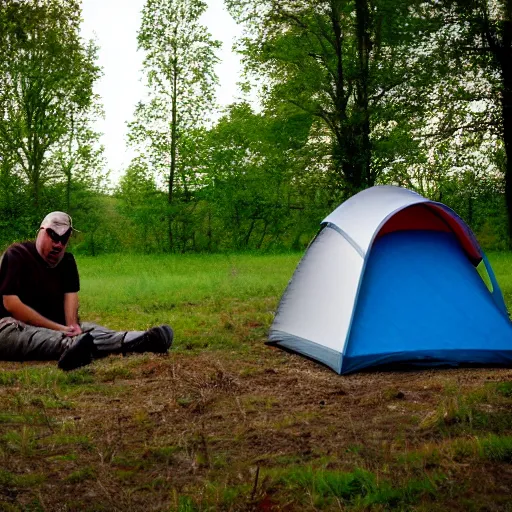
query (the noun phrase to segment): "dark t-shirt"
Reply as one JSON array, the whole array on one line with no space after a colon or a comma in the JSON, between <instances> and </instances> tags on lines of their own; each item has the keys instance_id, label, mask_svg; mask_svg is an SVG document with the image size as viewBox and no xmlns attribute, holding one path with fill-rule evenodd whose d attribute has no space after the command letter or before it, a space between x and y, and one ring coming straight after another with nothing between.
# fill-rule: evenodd
<instances>
[{"instance_id":1,"label":"dark t-shirt","mask_svg":"<svg viewBox=\"0 0 512 512\"><path fill-rule=\"evenodd\" d=\"M61 324L65 324L64 305L64 293L79 292L79 278L75 260L72 254L66 252L60 263L55 268L50 268L37 251L35 244L31 241L19 244L14 244L7 249L3 256L0 266L0 317L12 316L3 306L3 295L17 295L24 304L32 308L45 317Z\"/></svg>"}]
</instances>

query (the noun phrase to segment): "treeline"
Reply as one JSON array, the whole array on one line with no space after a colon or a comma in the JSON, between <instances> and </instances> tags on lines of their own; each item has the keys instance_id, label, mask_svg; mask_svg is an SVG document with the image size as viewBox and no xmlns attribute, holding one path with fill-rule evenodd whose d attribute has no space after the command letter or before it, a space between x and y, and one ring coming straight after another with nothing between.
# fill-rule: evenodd
<instances>
[{"instance_id":1,"label":"treeline","mask_svg":"<svg viewBox=\"0 0 512 512\"><path fill-rule=\"evenodd\" d=\"M0 3L0 112L0 243L32 236L43 213L51 209L68 210L83 233L77 235L73 249L91 254L130 250L143 252L301 249L310 241L323 217L349 196L374 184L398 184L453 207L473 228L485 248L508 248L511 240L512 190L512 17L508 0L417 1L405 0L226 0L226 7L245 32L238 45L245 71L240 94L259 95L259 110L243 99L219 113L215 105L217 51L221 44L212 38L203 22L206 5L202 0L146 0L136 41L145 57L143 71L147 81L148 99L138 104L129 125L129 141L137 154L114 189L106 189L99 135L92 130L92 122L102 111L92 89L101 72L96 63L97 47L79 37L80 11L77 2L54 0L12 1Z\"/></svg>"}]
</instances>

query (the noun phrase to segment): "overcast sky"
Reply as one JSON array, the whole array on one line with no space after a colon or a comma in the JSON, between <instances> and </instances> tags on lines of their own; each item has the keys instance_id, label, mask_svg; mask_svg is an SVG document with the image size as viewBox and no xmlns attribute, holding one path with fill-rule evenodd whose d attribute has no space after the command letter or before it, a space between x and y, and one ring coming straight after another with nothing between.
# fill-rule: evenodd
<instances>
[{"instance_id":1,"label":"overcast sky","mask_svg":"<svg viewBox=\"0 0 512 512\"><path fill-rule=\"evenodd\" d=\"M140 25L140 16L145 0L82 0L83 17L82 34L86 39L94 39L99 46L99 64L103 69L104 76L96 84L96 92L100 95L106 118L98 124L96 129L103 133L102 141L104 145L108 168L113 170L112 178L116 180L122 170L130 161L132 154L126 147L126 122L132 120L135 104L145 97L142 71L142 56L137 51L136 35ZM214 39L222 41L223 45L219 55L221 61L216 70L220 83L217 97L219 105L226 105L236 100L240 68L239 58L231 50L235 38L241 31L224 8L223 0L205 0L209 7L202 20L209 30Z\"/></svg>"}]
</instances>

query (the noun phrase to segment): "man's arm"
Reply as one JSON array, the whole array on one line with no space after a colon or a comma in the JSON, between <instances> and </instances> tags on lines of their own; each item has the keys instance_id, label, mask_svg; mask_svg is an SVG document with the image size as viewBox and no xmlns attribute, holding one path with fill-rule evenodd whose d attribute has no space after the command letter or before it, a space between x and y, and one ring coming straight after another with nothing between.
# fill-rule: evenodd
<instances>
[{"instance_id":1,"label":"man's arm","mask_svg":"<svg viewBox=\"0 0 512 512\"><path fill-rule=\"evenodd\" d=\"M68 332L70 331L69 327L56 323L40 314L36 311L22 302L17 295L3 295L3 304L5 308L11 314L13 318L34 326L42 327L58 331Z\"/></svg>"},{"instance_id":2,"label":"man's arm","mask_svg":"<svg viewBox=\"0 0 512 512\"><path fill-rule=\"evenodd\" d=\"M79 307L78 292L70 292L64 294L64 308L65 320L67 325L70 330L70 335L74 335L82 333L80 326L78 322L78 305Z\"/></svg>"}]
</instances>

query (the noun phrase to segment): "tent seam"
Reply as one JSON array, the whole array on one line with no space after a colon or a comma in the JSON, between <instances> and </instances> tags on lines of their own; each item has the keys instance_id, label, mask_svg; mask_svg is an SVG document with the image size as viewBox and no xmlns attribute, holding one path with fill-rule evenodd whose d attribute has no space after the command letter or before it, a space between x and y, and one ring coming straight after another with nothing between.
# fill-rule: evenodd
<instances>
[{"instance_id":1,"label":"tent seam","mask_svg":"<svg viewBox=\"0 0 512 512\"><path fill-rule=\"evenodd\" d=\"M347 241L356 251L363 259L365 258L365 254L362 248L343 230L333 223L327 222L325 227L328 227L334 230L343 236Z\"/></svg>"}]
</instances>

